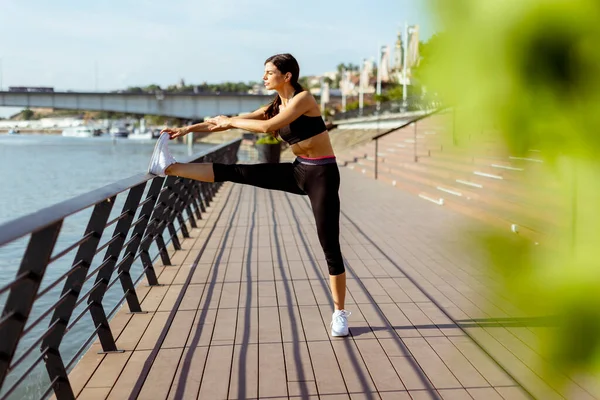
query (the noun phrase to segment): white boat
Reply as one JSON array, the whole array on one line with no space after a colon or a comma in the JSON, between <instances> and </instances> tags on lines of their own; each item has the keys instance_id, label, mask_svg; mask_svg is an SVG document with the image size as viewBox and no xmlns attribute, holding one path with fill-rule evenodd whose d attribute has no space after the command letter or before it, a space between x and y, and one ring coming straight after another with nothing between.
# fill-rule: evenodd
<instances>
[{"instance_id":1,"label":"white boat","mask_svg":"<svg viewBox=\"0 0 600 400\"><path fill-rule=\"evenodd\" d=\"M109 131L110 136L114 138L126 138L129 136L129 132L126 128L125 126L113 126Z\"/></svg>"},{"instance_id":2,"label":"white boat","mask_svg":"<svg viewBox=\"0 0 600 400\"><path fill-rule=\"evenodd\" d=\"M148 130L144 132L139 132L141 131L137 130L133 133L128 135L128 139L141 140L149 140L153 139L153 135L152 131Z\"/></svg>"},{"instance_id":3,"label":"white boat","mask_svg":"<svg viewBox=\"0 0 600 400\"><path fill-rule=\"evenodd\" d=\"M11 129L8 131L8 135L18 135L19 133L19 131L15 129Z\"/></svg>"},{"instance_id":4,"label":"white boat","mask_svg":"<svg viewBox=\"0 0 600 400\"><path fill-rule=\"evenodd\" d=\"M80 127L75 127L67 128L62 131L62 136L67 137L93 137L94 135L95 130L93 128L84 126L78 126Z\"/></svg>"}]
</instances>

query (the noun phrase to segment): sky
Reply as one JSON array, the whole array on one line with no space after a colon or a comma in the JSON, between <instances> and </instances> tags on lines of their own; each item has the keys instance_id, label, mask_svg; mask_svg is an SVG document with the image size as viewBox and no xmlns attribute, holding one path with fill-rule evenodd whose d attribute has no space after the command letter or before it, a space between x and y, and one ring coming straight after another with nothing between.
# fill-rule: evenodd
<instances>
[{"instance_id":1,"label":"sky","mask_svg":"<svg viewBox=\"0 0 600 400\"><path fill-rule=\"evenodd\" d=\"M264 59L274 54L288 52L294 55L300 63L301 75L315 75L334 70L339 63L359 64L363 58L375 58L380 45L394 45L398 31L405 22L420 25L421 38L426 39L435 32L434 22L427 7L427 0L311 0L293 1L283 0L105 0L96 2L68 0L0 0L0 70L3 88L10 86L50 86L58 90L102 91L154 84L165 86L184 80L187 84L232 81L261 81ZM0 117L14 110L0 108Z\"/></svg>"}]
</instances>

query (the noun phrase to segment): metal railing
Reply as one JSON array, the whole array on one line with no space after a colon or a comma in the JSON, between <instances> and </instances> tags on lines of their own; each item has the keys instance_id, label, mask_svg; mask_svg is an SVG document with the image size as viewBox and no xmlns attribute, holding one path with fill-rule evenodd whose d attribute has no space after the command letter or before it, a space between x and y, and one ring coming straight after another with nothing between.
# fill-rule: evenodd
<instances>
[{"instance_id":1,"label":"metal railing","mask_svg":"<svg viewBox=\"0 0 600 400\"><path fill-rule=\"evenodd\" d=\"M379 146L379 139L399 130L411 125L414 125L413 150L413 159L415 163L418 162L419 157L417 153L418 140L417 133L417 125L419 121L429 117L447 110L449 108L439 108L434 110L413 118L406 122L405 122L398 126L387 130L386 131L375 136L371 140L375 141L374 168L374 179L378 179L378 162L379 158L378 154Z\"/></svg>"},{"instance_id":2,"label":"metal railing","mask_svg":"<svg viewBox=\"0 0 600 400\"><path fill-rule=\"evenodd\" d=\"M333 117L333 121L344 120L355 118L364 118L374 116L383 116L387 114L394 114L415 111L423 111L433 109L440 107L440 104L437 100L421 96L411 96L407 98L406 103L402 100L386 101L375 105L371 105L364 107L361 109L358 108L344 112L338 113Z\"/></svg>"},{"instance_id":3,"label":"metal railing","mask_svg":"<svg viewBox=\"0 0 600 400\"><path fill-rule=\"evenodd\" d=\"M160 256L163 266L172 264L166 247L170 243L175 250L182 249L178 236L189 237L188 225L194 228L219 187L220 183L207 183L171 176L165 178L144 174L139 174L0 226L0 250L22 239L26 240L15 278L0 287L0 308L4 302L0 322L0 400L8 399L43 361L50 384L35 394L44 399L53 392L58 400L75 398L68 375L70 371L97 336L103 352L119 352L109 321L125 301L131 313L143 313L136 286L145 276L150 287L159 284L154 267L154 261ZM54 251L66 219L85 210L91 211L85 231L77 241L58 251ZM241 139L237 139L192 157L184 162L212 162L235 163ZM69 359L62 358L61 345L67 332L84 324L90 317L93 325L87 327L88 336ZM122 287L122 296L110 310L106 309L105 293L117 283ZM60 262L68 262L70 266L57 278L41 287L47 271ZM132 278L132 264L141 263L141 275ZM115 204L124 199L122 209L109 220ZM153 259L150 254L151 245L159 250ZM56 293L56 299L47 300L48 293ZM75 250L73 261L65 260ZM34 339L22 340L32 334L36 335Z\"/></svg>"}]
</instances>

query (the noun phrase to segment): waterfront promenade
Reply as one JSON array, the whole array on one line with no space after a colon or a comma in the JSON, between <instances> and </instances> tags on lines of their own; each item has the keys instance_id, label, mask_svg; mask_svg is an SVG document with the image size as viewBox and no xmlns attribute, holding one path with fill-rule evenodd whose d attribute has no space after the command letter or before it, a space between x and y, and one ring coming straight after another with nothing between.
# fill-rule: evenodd
<instances>
[{"instance_id":1,"label":"waterfront promenade","mask_svg":"<svg viewBox=\"0 0 600 400\"><path fill-rule=\"evenodd\" d=\"M201 219L185 223L187 236L178 232L179 250L167 244L168 262L165 266L161 257L153 261L157 283L142 279L135 289L142 311L132 313L126 303L109 322L118 352L102 353L102 344L96 340L67 376L74 394L79 399L532 399L594 399L598 392L598 377L581 376L568 378L566 387L542 378L549 367L539 353L539 339L553 321L527 317L497 289L499 280L489 268L485 253L474 245L475 239L495 228L484 219L475 219L439 205L347 167L341 167L341 241L348 278L346 309L350 311L350 337L332 339L329 334L332 306L328 285L327 268L317 236L309 200L305 197L228 183L206 196ZM169 218L174 221L184 214L186 194L195 190L168 177L157 202L182 212ZM160 226L165 217L155 212L142 242L154 235L153 220ZM515 236L506 229L495 234ZM132 224L140 228L144 217ZM139 204L152 206L148 199Z\"/></svg>"},{"instance_id":2,"label":"waterfront promenade","mask_svg":"<svg viewBox=\"0 0 600 400\"><path fill-rule=\"evenodd\" d=\"M503 338L514 342L527 327L516 328L509 322L493 324L487 306L499 300L488 297L489 274L474 254L463 251L469 239L462 229L470 220L381 183L342 168L342 248L347 263L351 336L347 338L329 338L328 329L332 306L327 286L326 269L307 198L233 184L224 184L205 220L172 256L172 266L158 267L160 287L140 287L144 314L119 313L110 324L118 335L117 344L125 353L100 355L96 343L69 376L80 398L201 399L286 399L291 398L358 399L519 399L530 398L515 380L520 380L536 398L563 398L529 369L521 354L502 346ZM467 332L490 349L509 370L504 370L468 336ZM467 235L476 234L478 225L471 225Z\"/></svg>"}]
</instances>

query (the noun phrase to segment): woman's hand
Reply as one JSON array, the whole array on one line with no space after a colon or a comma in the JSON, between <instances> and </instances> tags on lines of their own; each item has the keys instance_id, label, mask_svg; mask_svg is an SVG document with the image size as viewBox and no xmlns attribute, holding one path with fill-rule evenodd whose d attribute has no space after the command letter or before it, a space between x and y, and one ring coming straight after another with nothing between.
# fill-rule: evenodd
<instances>
[{"instance_id":1,"label":"woman's hand","mask_svg":"<svg viewBox=\"0 0 600 400\"><path fill-rule=\"evenodd\" d=\"M231 123L231 118L229 118L225 116L220 116L212 118L206 120L206 122L210 123L212 126L208 129L212 130L221 129L227 129L232 128Z\"/></svg>"},{"instance_id":2,"label":"woman's hand","mask_svg":"<svg viewBox=\"0 0 600 400\"><path fill-rule=\"evenodd\" d=\"M178 137L184 136L189 133L189 131L186 126L181 128L166 128L162 129L160 133L162 134L164 132L168 133L170 137L170 139L174 139Z\"/></svg>"}]
</instances>

